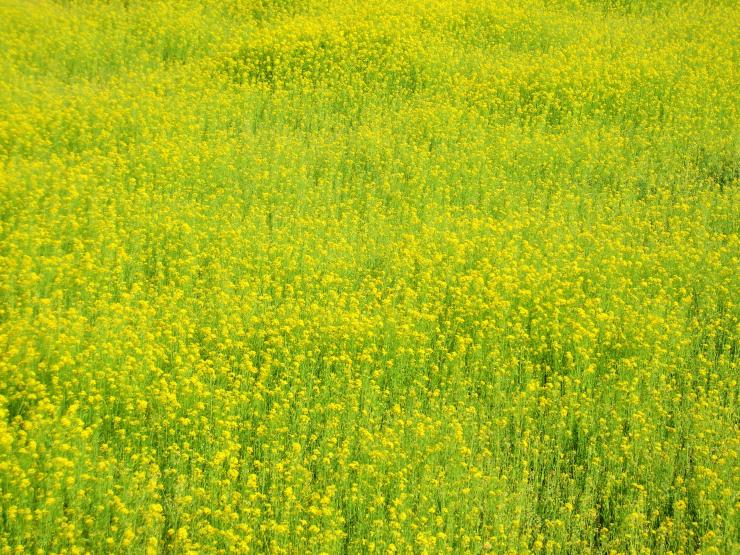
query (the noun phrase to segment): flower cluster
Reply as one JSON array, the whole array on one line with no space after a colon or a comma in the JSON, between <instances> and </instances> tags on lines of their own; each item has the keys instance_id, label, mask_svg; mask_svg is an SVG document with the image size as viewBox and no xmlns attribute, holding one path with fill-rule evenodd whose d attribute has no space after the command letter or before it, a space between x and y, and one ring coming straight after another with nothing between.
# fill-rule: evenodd
<instances>
[{"instance_id":1,"label":"flower cluster","mask_svg":"<svg viewBox=\"0 0 740 555\"><path fill-rule=\"evenodd\" d=\"M739 550L740 437L738 433L740 245L739 45L728 23L740 20L736 2L676 0L179 0L5 1L0 12L0 553L730 553Z\"/></svg>"}]
</instances>

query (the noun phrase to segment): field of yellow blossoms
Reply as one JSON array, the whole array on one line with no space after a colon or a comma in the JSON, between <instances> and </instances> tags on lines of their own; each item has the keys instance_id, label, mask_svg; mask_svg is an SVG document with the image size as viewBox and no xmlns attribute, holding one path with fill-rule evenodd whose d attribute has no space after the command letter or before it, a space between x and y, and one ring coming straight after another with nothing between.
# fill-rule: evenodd
<instances>
[{"instance_id":1,"label":"field of yellow blossoms","mask_svg":"<svg viewBox=\"0 0 740 555\"><path fill-rule=\"evenodd\" d=\"M352 554L356 553L731 554L740 551L740 6L734 0L0 0L0 554Z\"/></svg>"}]
</instances>

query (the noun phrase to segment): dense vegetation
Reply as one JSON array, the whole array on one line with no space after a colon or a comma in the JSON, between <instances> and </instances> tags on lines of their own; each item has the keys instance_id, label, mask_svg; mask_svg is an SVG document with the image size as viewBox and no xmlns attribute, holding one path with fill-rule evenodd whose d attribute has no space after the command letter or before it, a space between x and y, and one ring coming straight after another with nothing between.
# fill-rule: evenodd
<instances>
[{"instance_id":1,"label":"dense vegetation","mask_svg":"<svg viewBox=\"0 0 740 555\"><path fill-rule=\"evenodd\" d=\"M621 0L305 0L53 1L0 0L0 553L691 553L736 553L740 546L740 445L738 336L740 244L739 8L735 1Z\"/></svg>"}]
</instances>

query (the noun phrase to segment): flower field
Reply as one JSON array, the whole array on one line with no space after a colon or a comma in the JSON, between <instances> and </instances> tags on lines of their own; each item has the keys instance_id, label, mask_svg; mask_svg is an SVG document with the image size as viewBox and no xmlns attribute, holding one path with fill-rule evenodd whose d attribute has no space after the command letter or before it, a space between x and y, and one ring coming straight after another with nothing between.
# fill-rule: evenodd
<instances>
[{"instance_id":1,"label":"flower field","mask_svg":"<svg viewBox=\"0 0 740 555\"><path fill-rule=\"evenodd\" d=\"M740 548L740 6L733 0L0 0L0 554L452 553L733 554Z\"/></svg>"}]
</instances>

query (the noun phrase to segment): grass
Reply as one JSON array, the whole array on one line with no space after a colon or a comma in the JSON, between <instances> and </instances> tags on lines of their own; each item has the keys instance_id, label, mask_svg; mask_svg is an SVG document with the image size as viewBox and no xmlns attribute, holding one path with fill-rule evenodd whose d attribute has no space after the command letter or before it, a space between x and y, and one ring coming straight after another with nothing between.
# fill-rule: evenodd
<instances>
[{"instance_id":1,"label":"grass","mask_svg":"<svg viewBox=\"0 0 740 555\"><path fill-rule=\"evenodd\" d=\"M737 5L729 1L446 0L395 2L306 0L0 1L0 553L734 553L740 548L738 335L740 160Z\"/></svg>"}]
</instances>

